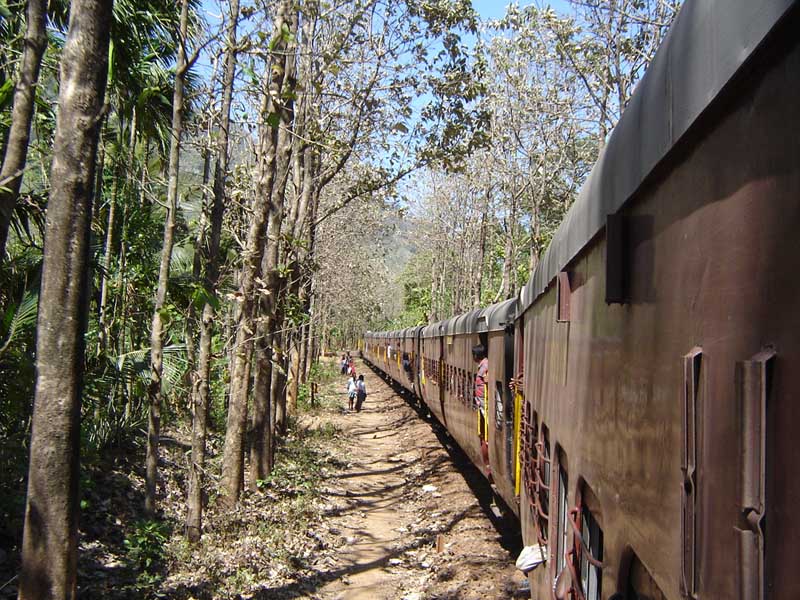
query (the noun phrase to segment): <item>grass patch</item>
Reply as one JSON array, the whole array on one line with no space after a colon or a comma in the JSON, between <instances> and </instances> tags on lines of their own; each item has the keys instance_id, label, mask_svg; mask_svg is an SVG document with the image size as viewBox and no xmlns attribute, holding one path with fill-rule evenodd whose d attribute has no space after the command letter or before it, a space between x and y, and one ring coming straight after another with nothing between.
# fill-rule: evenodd
<instances>
[{"instance_id":1,"label":"grass patch","mask_svg":"<svg viewBox=\"0 0 800 600\"><path fill-rule=\"evenodd\" d=\"M323 360L312 365L307 383L298 386L298 407L304 412L311 412L316 413L329 411L336 408L341 400L341 396L332 391L341 383L341 375L336 362L329 360ZM311 405L311 385L316 385L317 392L314 406Z\"/></svg>"}]
</instances>

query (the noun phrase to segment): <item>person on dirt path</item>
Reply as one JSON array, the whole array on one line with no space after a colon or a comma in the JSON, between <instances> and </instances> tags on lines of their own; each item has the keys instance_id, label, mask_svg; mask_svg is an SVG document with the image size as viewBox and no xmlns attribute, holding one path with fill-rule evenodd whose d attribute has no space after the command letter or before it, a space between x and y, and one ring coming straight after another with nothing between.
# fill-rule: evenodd
<instances>
[{"instance_id":1,"label":"person on dirt path","mask_svg":"<svg viewBox=\"0 0 800 600\"><path fill-rule=\"evenodd\" d=\"M367 392L363 374L358 376L356 384L356 393L357 397L355 409L356 409L356 412L360 412L363 404L367 396Z\"/></svg>"},{"instance_id":2,"label":"person on dirt path","mask_svg":"<svg viewBox=\"0 0 800 600\"><path fill-rule=\"evenodd\" d=\"M348 379L347 388L349 403L349 411L353 411L357 393L357 381L354 375Z\"/></svg>"},{"instance_id":3,"label":"person on dirt path","mask_svg":"<svg viewBox=\"0 0 800 600\"><path fill-rule=\"evenodd\" d=\"M344 376L347 372L348 364L347 358L345 354L342 354L340 363L341 373Z\"/></svg>"}]
</instances>

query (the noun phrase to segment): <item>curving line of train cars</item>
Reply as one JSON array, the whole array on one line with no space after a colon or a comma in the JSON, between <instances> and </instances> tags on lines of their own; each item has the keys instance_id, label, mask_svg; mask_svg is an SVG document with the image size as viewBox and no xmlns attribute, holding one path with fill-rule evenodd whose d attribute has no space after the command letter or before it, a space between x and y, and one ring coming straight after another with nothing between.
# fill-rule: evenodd
<instances>
[{"instance_id":1,"label":"curving line of train cars","mask_svg":"<svg viewBox=\"0 0 800 600\"><path fill-rule=\"evenodd\" d=\"M800 9L792 0L687 0L583 189L520 297L424 327L364 334L363 356L420 398L494 484L497 492L518 516L526 545L540 547L545 561L529 573L533 598L790 600L800 598L800 517L800 446L794 443L800 416L800 32ZM489 370L485 419L472 405L475 368L470 349L479 342L488 348Z\"/></svg>"}]
</instances>

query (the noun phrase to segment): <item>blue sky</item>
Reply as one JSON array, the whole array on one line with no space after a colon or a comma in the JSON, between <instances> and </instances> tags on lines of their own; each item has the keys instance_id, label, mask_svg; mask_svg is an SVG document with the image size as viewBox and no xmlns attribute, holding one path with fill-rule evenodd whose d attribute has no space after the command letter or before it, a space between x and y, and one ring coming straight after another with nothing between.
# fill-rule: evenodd
<instances>
[{"instance_id":1,"label":"blue sky","mask_svg":"<svg viewBox=\"0 0 800 600\"><path fill-rule=\"evenodd\" d=\"M472 0L473 8L485 19L494 19L502 17L505 12L505 7L512 3L508 0ZM553 6L558 12L567 12L569 7L567 0L550 0L543 3ZM205 9L213 12L216 4L215 0L202 0L202 4ZM534 3L534 0L519 0L520 6L527 6Z\"/></svg>"},{"instance_id":2,"label":"blue sky","mask_svg":"<svg viewBox=\"0 0 800 600\"><path fill-rule=\"evenodd\" d=\"M510 2L502 0L472 0L472 4L475 10L485 19L494 19L502 17L504 15L506 6L510 4ZM532 3L529 0L528 2L520 2L521 7Z\"/></svg>"},{"instance_id":3,"label":"blue sky","mask_svg":"<svg viewBox=\"0 0 800 600\"><path fill-rule=\"evenodd\" d=\"M502 17L505 12L505 7L512 3L507 0L472 0L472 4L475 10L485 19L494 19ZM569 6L566 0L550 0L543 3L550 5L559 12L564 13L569 11ZM520 0L519 5L523 7L534 4L533 0Z\"/></svg>"}]
</instances>

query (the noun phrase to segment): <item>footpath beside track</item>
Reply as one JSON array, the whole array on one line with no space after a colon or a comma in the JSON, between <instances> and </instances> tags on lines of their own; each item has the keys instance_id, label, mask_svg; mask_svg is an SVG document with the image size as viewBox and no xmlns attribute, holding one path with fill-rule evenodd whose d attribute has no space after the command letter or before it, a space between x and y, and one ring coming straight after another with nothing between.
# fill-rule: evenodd
<instances>
[{"instance_id":1,"label":"footpath beside track","mask_svg":"<svg viewBox=\"0 0 800 600\"><path fill-rule=\"evenodd\" d=\"M351 441L346 469L332 477L323 493L329 504L327 526L346 541L323 571L328 582L306 597L318 599L391 600L514 598L524 579L512 566L521 542L511 528L491 515L489 486L452 441L436 425L421 418L408 402L372 371L358 363L359 373L363 371L370 394L361 413L342 412L331 419ZM347 405L342 378L341 406Z\"/></svg>"}]
</instances>

